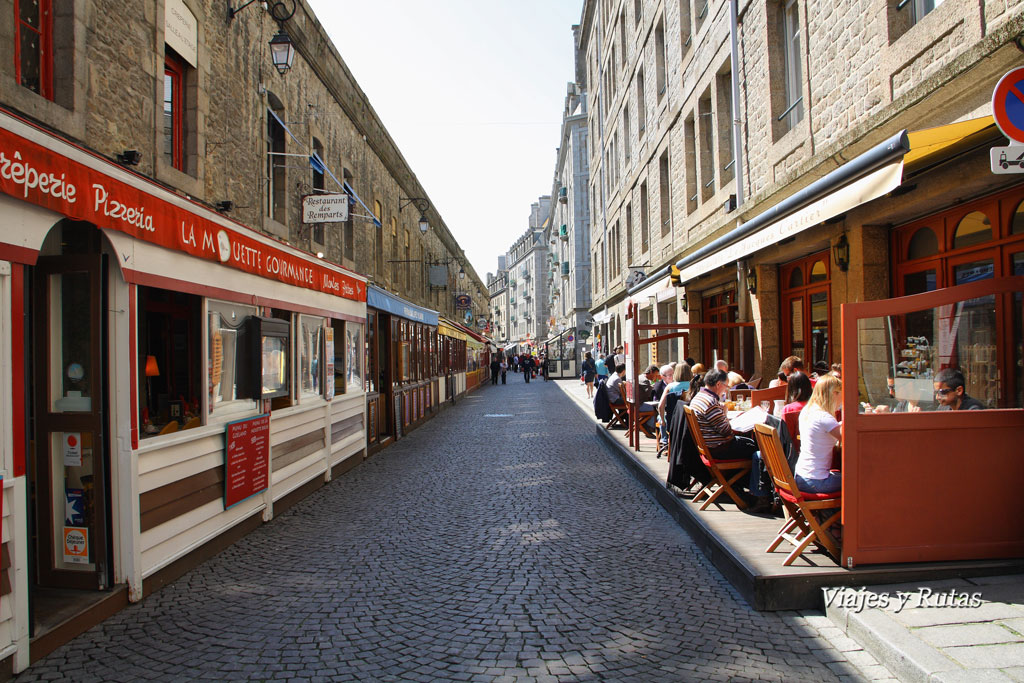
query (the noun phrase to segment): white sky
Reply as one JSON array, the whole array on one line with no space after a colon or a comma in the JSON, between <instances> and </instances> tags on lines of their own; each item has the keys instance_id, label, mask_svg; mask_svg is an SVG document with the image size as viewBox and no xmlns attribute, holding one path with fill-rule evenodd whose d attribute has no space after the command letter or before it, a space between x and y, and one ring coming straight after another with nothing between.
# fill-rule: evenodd
<instances>
[{"instance_id":1,"label":"white sky","mask_svg":"<svg viewBox=\"0 0 1024 683\"><path fill-rule=\"evenodd\" d=\"M497 258L527 229L531 202L551 191L566 85L574 76L572 25L580 22L583 0L374 0L359 2L309 0L310 5L430 198L482 280L497 268Z\"/></svg>"}]
</instances>

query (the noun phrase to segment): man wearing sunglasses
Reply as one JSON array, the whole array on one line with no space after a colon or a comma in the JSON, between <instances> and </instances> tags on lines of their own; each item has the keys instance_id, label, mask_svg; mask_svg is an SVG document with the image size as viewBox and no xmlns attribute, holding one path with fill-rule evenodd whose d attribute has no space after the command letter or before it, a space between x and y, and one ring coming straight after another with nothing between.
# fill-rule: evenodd
<instances>
[{"instance_id":1,"label":"man wearing sunglasses","mask_svg":"<svg viewBox=\"0 0 1024 683\"><path fill-rule=\"evenodd\" d=\"M939 405L937 410L980 410L985 408L983 403L965 393L964 389L965 379L963 375L958 369L947 368L938 372L934 377L935 399Z\"/></svg>"}]
</instances>

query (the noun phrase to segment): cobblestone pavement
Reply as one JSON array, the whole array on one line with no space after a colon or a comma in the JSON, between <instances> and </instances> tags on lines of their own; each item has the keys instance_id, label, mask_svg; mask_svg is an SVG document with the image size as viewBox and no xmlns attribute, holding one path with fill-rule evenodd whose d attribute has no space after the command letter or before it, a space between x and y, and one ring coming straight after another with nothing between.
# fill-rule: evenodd
<instances>
[{"instance_id":1,"label":"cobblestone pavement","mask_svg":"<svg viewBox=\"0 0 1024 683\"><path fill-rule=\"evenodd\" d=\"M754 612L710 564L687 536L598 441L592 424L555 385L510 374L509 385L483 388L168 587L121 612L31 667L18 680L132 681L143 680L457 680L490 681L650 680L655 681L726 680L824 681L860 677L841 652L791 616Z\"/></svg>"}]
</instances>

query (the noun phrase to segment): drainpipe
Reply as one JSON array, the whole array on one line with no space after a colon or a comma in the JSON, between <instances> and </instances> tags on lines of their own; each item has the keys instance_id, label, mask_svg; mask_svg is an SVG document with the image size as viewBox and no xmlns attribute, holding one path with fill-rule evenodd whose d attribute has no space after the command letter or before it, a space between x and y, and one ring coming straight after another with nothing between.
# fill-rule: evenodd
<instances>
[{"instance_id":1,"label":"drainpipe","mask_svg":"<svg viewBox=\"0 0 1024 683\"><path fill-rule=\"evenodd\" d=\"M744 203L743 185L743 173L741 159L742 130L741 126L740 109L738 39L738 0L730 0L731 71L732 112L733 122L733 166L736 185L736 205L737 209Z\"/></svg>"}]
</instances>

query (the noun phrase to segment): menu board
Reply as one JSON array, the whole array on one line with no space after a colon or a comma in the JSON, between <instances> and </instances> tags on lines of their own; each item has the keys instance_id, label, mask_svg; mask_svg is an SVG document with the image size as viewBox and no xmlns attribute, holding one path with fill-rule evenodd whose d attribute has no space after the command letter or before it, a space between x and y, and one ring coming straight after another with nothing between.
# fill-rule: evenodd
<instances>
[{"instance_id":1,"label":"menu board","mask_svg":"<svg viewBox=\"0 0 1024 683\"><path fill-rule=\"evenodd\" d=\"M255 417L226 424L225 473L225 510L230 507L268 488L269 462L269 413Z\"/></svg>"}]
</instances>

